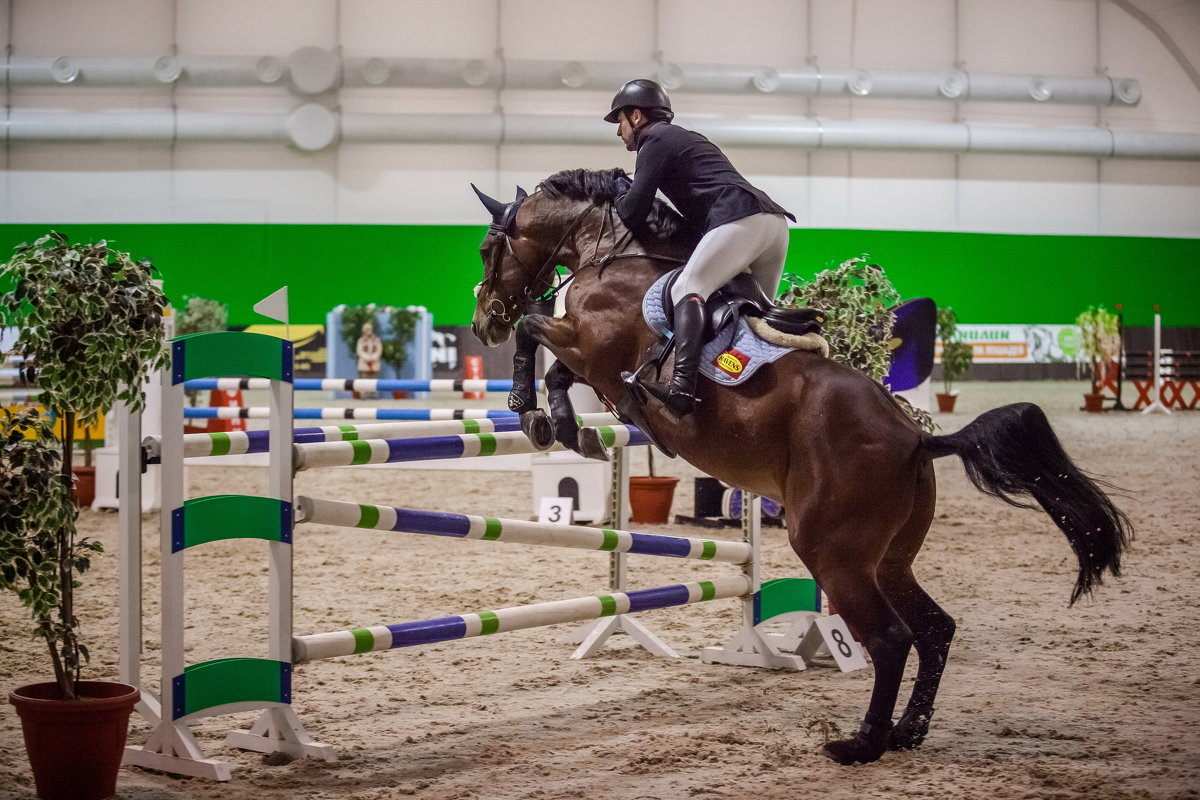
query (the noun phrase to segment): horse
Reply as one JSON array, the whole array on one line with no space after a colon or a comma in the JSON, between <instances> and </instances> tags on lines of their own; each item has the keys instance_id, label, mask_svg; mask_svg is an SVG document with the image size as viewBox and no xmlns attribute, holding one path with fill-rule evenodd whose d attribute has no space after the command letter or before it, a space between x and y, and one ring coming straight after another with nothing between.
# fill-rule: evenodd
<instances>
[{"instance_id":1,"label":"horse","mask_svg":"<svg viewBox=\"0 0 1200 800\"><path fill-rule=\"evenodd\" d=\"M1066 538L1079 565L1070 604L1091 593L1107 574L1117 577L1134 532L1129 519L1106 494L1114 487L1083 472L1064 450L1041 407L1021 402L987 411L953 434L935 435L922 431L886 388L861 373L814 352L796 351L761 369L742 385L724 386L701 379L695 412L680 419L647 411L640 421L652 438L710 476L783 504L789 543L871 658L875 674L868 706L855 736L825 743L823 753L842 765L875 762L889 750L915 749L926 739L956 622L921 588L911 568L930 527L937 501L933 459L957 454L976 489L1019 508L1042 508ZM624 374L636 371L659 338L642 319L641 301L649 286L688 257L696 237L664 203L655 207L650 225L635 238L612 209L628 178L621 169L599 171L567 170L545 179L531 195L518 188L517 199L505 204L474 189L493 218L479 251L484 268L471 328L483 345L496 346L516 334L513 387L509 402L535 446L547 448L556 440L585 455L604 458L603 447L579 434L566 390L576 381L590 386L612 407L627 401ZM533 369L537 346L546 347L557 360L545 375L550 416L537 407ZM563 317L534 313L558 288L553 281L560 265L570 273ZM906 707L892 724L907 658L913 647L919 655L916 676Z\"/></svg>"}]
</instances>

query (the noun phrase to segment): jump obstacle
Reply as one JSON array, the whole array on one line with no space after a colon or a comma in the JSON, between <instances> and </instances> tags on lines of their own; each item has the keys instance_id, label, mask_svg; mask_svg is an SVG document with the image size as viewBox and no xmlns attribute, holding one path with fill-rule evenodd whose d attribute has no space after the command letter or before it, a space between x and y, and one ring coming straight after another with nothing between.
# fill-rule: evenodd
<instances>
[{"instance_id":1,"label":"jump obstacle","mask_svg":"<svg viewBox=\"0 0 1200 800\"><path fill-rule=\"evenodd\" d=\"M1162 348L1161 325L1161 315L1156 313L1154 319L1153 350L1146 352L1125 352L1123 359L1123 368L1133 383L1138 395L1131 410L1141 410L1143 414L1157 411L1170 414L1172 408L1191 410L1200 405L1200 352L1193 352ZM1189 389L1192 395L1190 401L1183 394Z\"/></svg>"},{"instance_id":2,"label":"jump obstacle","mask_svg":"<svg viewBox=\"0 0 1200 800\"><path fill-rule=\"evenodd\" d=\"M294 418L328 420L340 419L359 421L382 420L409 421L423 421L465 419L517 419L518 413L501 409L463 409L447 408L435 409L351 407L294 408ZM200 406L184 408L185 419L219 419L223 420L250 419L269 419L270 407Z\"/></svg>"},{"instance_id":3,"label":"jump obstacle","mask_svg":"<svg viewBox=\"0 0 1200 800\"><path fill-rule=\"evenodd\" d=\"M163 434L157 444L164 484L161 515L162 597L161 698L143 688L138 710L155 727L145 745L126 747L125 762L169 772L225 780L230 776L228 765L205 757L187 725L191 719L257 709L264 713L250 730L230 732L226 744L255 751L334 760L332 747L311 740L291 706L293 666L305 661L568 622L595 620L576 635L575 659L595 654L612 633L622 630L655 654L676 655L628 613L732 597L742 597L742 627L727 646L705 648L703 661L804 670L806 657L780 651L783 642L812 658L837 618L823 617L818 626L819 593L810 579L759 580L757 499L743 505L743 542L724 542L447 514L293 497L294 468L368 462L384 449L388 458L420 458L421 438L304 442L270 449L270 497L225 495L184 500L182 476L186 440L182 432L184 381L220 367L268 381L272 413L267 441L293 441L291 342L257 334L226 332L195 335L172 342L172 367L162 378ZM584 548L610 552L611 593L430 620L295 637L292 632L292 541L296 522L312 522L514 543ZM268 658L226 658L185 665L184 556L188 548L229 538L257 538L269 542ZM121 679L141 689L140 418L121 405L116 409L124 436L121 458ZM627 554L703 559L740 565L741 575L639 590L625 587ZM614 521L623 526L627 512L623 475L629 458L625 447L645 440L637 429L612 424L599 431L618 466L613 475ZM482 454L487 441L505 441L504 448L517 448L517 436L501 433L431 437L455 441L464 457ZM800 617L789 634L765 634L756 629L760 622Z\"/></svg>"}]
</instances>

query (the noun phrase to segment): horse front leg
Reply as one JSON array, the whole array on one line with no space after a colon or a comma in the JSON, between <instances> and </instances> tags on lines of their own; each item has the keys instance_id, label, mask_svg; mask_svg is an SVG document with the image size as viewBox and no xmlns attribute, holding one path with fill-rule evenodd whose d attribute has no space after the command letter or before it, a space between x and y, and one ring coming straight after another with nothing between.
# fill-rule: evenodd
<instances>
[{"instance_id":1,"label":"horse front leg","mask_svg":"<svg viewBox=\"0 0 1200 800\"><path fill-rule=\"evenodd\" d=\"M536 353L540 342L537 336L538 321L548 319L541 315L527 315L516 327L516 349L513 360L512 388L508 398L508 409L519 414L522 431L538 451L548 450L555 442L554 424L544 411L537 407L536 388Z\"/></svg>"},{"instance_id":2,"label":"horse front leg","mask_svg":"<svg viewBox=\"0 0 1200 800\"><path fill-rule=\"evenodd\" d=\"M548 369L545 377L551 418L554 426L556 439L569 449L585 457L605 461L609 460L607 449L597 435L590 435L596 432L580 428L569 394L569 389L577 380L576 375L560 361L556 360L554 364Z\"/></svg>"},{"instance_id":3,"label":"horse front leg","mask_svg":"<svg viewBox=\"0 0 1200 800\"><path fill-rule=\"evenodd\" d=\"M579 452L579 428L574 409L568 391L575 381L575 375L560 361L556 360L546 373L545 378L548 403L556 440L571 450Z\"/></svg>"}]
</instances>

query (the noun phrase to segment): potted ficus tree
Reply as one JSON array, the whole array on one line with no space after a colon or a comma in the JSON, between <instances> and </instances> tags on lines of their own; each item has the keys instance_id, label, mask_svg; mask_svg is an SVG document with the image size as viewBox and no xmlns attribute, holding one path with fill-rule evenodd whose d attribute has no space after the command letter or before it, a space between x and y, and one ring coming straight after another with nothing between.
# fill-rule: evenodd
<instances>
[{"instance_id":1,"label":"potted ficus tree","mask_svg":"<svg viewBox=\"0 0 1200 800\"><path fill-rule=\"evenodd\" d=\"M828 344L830 358L860 371L878 383L882 383L890 370L895 315L892 310L901 297L880 265L869 263L868 258L859 256L848 260L809 279L790 274L783 276L786 286L777 303L785 307L811 307L823 311L826 318L822 326L822 335ZM892 395L923 431L933 432L935 426L929 412L910 404L901 395Z\"/></svg>"},{"instance_id":2,"label":"potted ficus tree","mask_svg":"<svg viewBox=\"0 0 1200 800\"><path fill-rule=\"evenodd\" d=\"M957 327L957 316L953 308L947 306L937 308L937 334L942 343L941 366L944 392L937 394L938 410L944 413L953 412L958 392L953 392L953 383L967 373L973 362L973 350L970 344L963 341Z\"/></svg>"},{"instance_id":3,"label":"potted ficus tree","mask_svg":"<svg viewBox=\"0 0 1200 800\"><path fill-rule=\"evenodd\" d=\"M383 338L382 360L392 368L396 377L399 378L408 358L408 349L415 333L419 314L414 310L398 307L388 307L386 311L388 324L386 331L387 335Z\"/></svg>"},{"instance_id":4,"label":"potted ficus tree","mask_svg":"<svg viewBox=\"0 0 1200 800\"><path fill-rule=\"evenodd\" d=\"M43 405L64 423L61 438L56 438L48 421L34 410L4 415L0 479L4 494L0 509L0 588L11 590L32 611L34 636L43 640L49 652L55 680L16 688L8 696L21 718L27 750L40 798L101 798L113 794L129 715L139 693L126 684L80 679L90 653L80 638L77 589L100 543L78 538L75 523L78 511L71 497L74 431L77 424L89 424L119 399L136 409L144 403L140 388L150 372L167 364L163 343L164 294L153 279L154 266L109 247L107 243L73 244L55 231L34 242L18 245L11 259L0 267L0 285L11 287L0 299L5 324L19 328L16 347L35 368Z\"/></svg>"},{"instance_id":5,"label":"potted ficus tree","mask_svg":"<svg viewBox=\"0 0 1200 800\"><path fill-rule=\"evenodd\" d=\"M1084 395L1085 408L1088 412L1099 413L1103 411L1104 396L1101 390L1106 372L1120 353L1119 316L1100 305L1091 306L1077 317L1076 324L1080 332L1080 354L1085 358L1081 367L1091 375L1090 391Z\"/></svg>"}]
</instances>

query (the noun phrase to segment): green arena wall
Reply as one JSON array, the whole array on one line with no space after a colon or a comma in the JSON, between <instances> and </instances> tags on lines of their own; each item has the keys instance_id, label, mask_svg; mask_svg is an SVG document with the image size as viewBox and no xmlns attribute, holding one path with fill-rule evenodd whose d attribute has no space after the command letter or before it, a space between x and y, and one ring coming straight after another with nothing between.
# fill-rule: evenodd
<instances>
[{"instance_id":1,"label":"green arena wall","mask_svg":"<svg viewBox=\"0 0 1200 800\"><path fill-rule=\"evenodd\" d=\"M293 324L322 324L329 309L338 304L424 305L438 325L468 325L473 309L472 290L483 271L477 250L487 228L481 225L69 224L55 227L72 241L105 239L138 258L148 258L159 267L167 294L177 306L189 295L216 299L229 305L231 326L263 322L251 306L283 285L288 285ZM793 228L786 272L806 277L863 253L884 268L903 298L926 296L956 309L960 322L971 324L1067 324L1089 305L1122 306L1126 325L1152 325L1154 305L1160 306L1165 326L1200 326L1200 239L1045 235L1026 235ZM0 224L0 254L44 234L51 225Z\"/></svg>"}]
</instances>

